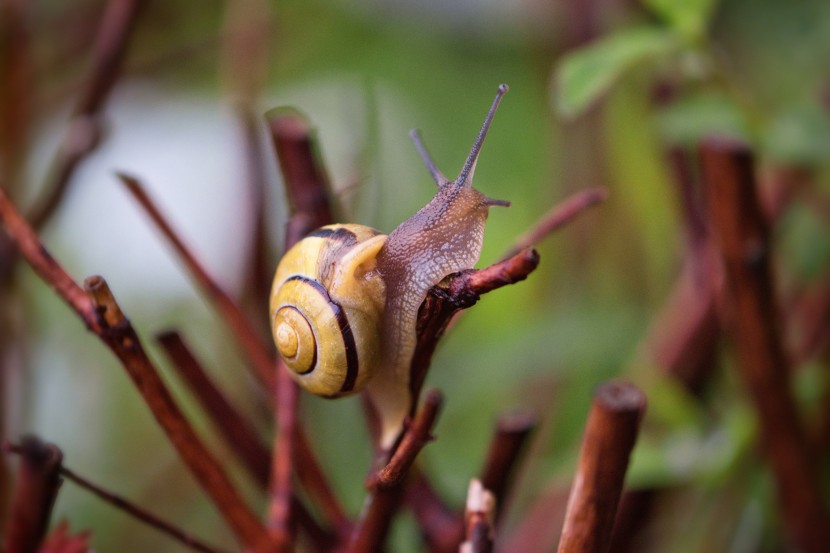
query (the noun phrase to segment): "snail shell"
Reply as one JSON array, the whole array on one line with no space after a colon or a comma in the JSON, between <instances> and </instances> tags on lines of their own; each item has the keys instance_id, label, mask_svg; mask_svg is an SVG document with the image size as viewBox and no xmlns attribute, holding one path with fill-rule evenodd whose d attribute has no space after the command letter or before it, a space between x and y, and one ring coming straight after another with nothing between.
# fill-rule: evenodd
<instances>
[{"instance_id":1,"label":"snail shell","mask_svg":"<svg viewBox=\"0 0 830 553\"><path fill-rule=\"evenodd\" d=\"M386 241L386 236L371 228L359 225L347 224L322 227L301 240L287 252L280 263L273 282L270 304L271 324L274 341L293 378L312 393L328 397L347 395L361 390L375 371L380 355L381 324L385 298L385 285L376 270L375 256Z\"/></svg>"}]
</instances>

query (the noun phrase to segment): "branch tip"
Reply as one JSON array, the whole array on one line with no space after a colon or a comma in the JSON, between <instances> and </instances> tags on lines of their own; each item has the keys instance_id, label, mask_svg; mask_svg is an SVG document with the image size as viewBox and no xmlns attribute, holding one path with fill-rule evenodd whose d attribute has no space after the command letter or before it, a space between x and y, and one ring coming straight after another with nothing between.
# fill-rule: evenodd
<instances>
[{"instance_id":1,"label":"branch tip","mask_svg":"<svg viewBox=\"0 0 830 553\"><path fill-rule=\"evenodd\" d=\"M94 275L84 279L84 288L91 298L95 307L102 315L105 321L109 327L114 327L124 323L126 318L115 299L105 279L99 275Z\"/></svg>"}]
</instances>

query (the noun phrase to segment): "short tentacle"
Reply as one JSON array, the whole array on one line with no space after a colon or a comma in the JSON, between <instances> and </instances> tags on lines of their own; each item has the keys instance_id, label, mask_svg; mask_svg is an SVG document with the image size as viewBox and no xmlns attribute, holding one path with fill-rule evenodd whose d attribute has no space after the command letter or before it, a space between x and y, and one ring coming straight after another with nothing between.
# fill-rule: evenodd
<instances>
[{"instance_id":1,"label":"short tentacle","mask_svg":"<svg viewBox=\"0 0 830 553\"><path fill-rule=\"evenodd\" d=\"M438 169L427 149L425 145L418 129L412 129L409 134L409 135L416 147L425 165L436 184L439 188L450 182L448 178Z\"/></svg>"}]
</instances>

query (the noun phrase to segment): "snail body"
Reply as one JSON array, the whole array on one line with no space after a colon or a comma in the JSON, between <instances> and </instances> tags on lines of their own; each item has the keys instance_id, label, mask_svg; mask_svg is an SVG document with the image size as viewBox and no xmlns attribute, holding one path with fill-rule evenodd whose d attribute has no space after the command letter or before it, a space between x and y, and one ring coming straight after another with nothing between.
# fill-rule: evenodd
<instances>
[{"instance_id":1,"label":"snail body","mask_svg":"<svg viewBox=\"0 0 830 553\"><path fill-rule=\"evenodd\" d=\"M472 178L480 149L499 102L508 89L502 84L459 176L450 181L437 169L416 132L412 137L438 189L433 198L420 210L402 223L387 236L374 229L360 225L330 225L314 231L287 252L277 268L271 292L270 317L275 343L294 379L311 392L326 397L339 397L366 389L380 420L380 446L387 449L393 445L412 406L409 377L411 363L417 341L416 328L418 311L429 290L449 275L474 266L481 252L485 223L490 207L509 203L491 199L472 187Z\"/></svg>"}]
</instances>

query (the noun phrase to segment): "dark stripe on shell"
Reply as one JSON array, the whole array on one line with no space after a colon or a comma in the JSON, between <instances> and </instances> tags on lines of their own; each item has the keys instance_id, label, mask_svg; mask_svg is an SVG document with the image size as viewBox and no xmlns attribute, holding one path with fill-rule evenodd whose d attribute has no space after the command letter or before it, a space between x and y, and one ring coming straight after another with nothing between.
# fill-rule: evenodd
<instances>
[{"instance_id":1,"label":"dark stripe on shell","mask_svg":"<svg viewBox=\"0 0 830 553\"><path fill-rule=\"evenodd\" d=\"M353 244L357 242L357 237L355 233L348 229L343 227L333 228L327 228L320 228L308 234L308 237L313 237L326 238L336 242L340 242L349 245Z\"/></svg>"},{"instance_id":2,"label":"dark stripe on shell","mask_svg":"<svg viewBox=\"0 0 830 553\"><path fill-rule=\"evenodd\" d=\"M350 326L347 315L341 306L331 298L326 289L317 281L301 275L295 275L288 278L287 281L300 281L309 285L323 297L327 303L331 307L337 321L345 347L347 370L345 378L339 393L345 393L353 390L356 382L359 370L357 348L354 335ZM316 358L316 347L315 349L315 360Z\"/></svg>"}]
</instances>

